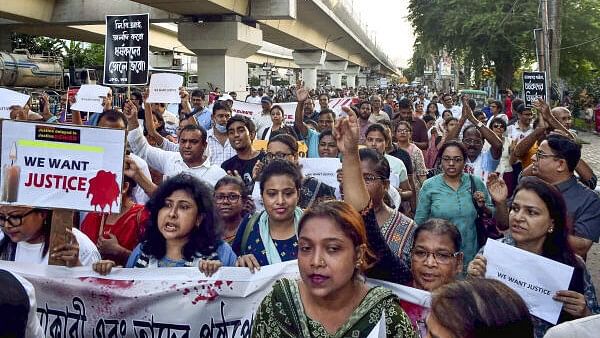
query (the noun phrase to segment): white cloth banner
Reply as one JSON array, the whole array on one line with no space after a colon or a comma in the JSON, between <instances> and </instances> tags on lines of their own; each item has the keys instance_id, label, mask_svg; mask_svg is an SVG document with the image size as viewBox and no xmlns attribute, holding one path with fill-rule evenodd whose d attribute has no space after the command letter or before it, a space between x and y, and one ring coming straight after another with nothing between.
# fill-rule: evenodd
<instances>
[{"instance_id":1,"label":"white cloth banner","mask_svg":"<svg viewBox=\"0 0 600 338\"><path fill-rule=\"evenodd\" d=\"M114 269L109 279L101 278L88 267L71 268L0 261L0 269L5 269L20 275L32 283L35 288L38 308L37 312L44 331L47 337L220 337L250 337L254 314L265 295L271 291L272 283L283 277L298 277L297 261L291 261L262 267L260 271L253 274L246 268L220 268L215 275L207 278L195 268ZM386 283L402 299L412 301L423 297L415 289Z\"/></svg>"},{"instance_id":2,"label":"white cloth banner","mask_svg":"<svg viewBox=\"0 0 600 338\"><path fill-rule=\"evenodd\" d=\"M232 108L233 114L242 114L251 117L256 114L257 115L262 112L262 105L238 101L234 101ZM349 97L344 98L339 98L331 99L328 106L335 112L337 116L343 116L342 106L350 106L354 100ZM286 124L291 125L295 122L295 113L297 102L286 102L284 103L273 103L280 106L281 106L284 111ZM314 101L317 112L320 108L318 101Z\"/></svg>"},{"instance_id":3,"label":"white cloth banner","mask_svg":"<svg viewBox=\"0 0 600 338\"><path fill-rule=\"evenodd\" d=\"M16 105L22 107L26 105L29 100L30 96L28 95L4 88L0 88L0 118L10 119L10 107Z\"/></svg>"},{"instance_id":4,"label":"white cloth banner","mask_svg":"<svg viewBox=\"0 0 600 338\"><path fill-rule=\"evenodd\" d=\"M181 75L169 73L155 73L150 77L149 95L146 102L151 103L180 103L181 99L179 95L179 89L183 84L183 78Z\"/></svg>"},{"instance_id":5,"label":"white cloth banner","mask_svg":"<svg viewBox=\"0 0 600 338\"><path fill-rule=\"evenodd\" d=\"M71 109L80 111L89 112L96 112L98 113L103 112L102 97L106 97L110 88L105 86L97 85L82 85L79 89L76 95L76 101L71 107Z\"/></svg>"},{"instance_id":6,"label":"white cloth banner","mask_svg":"<svg viewBox=\"0 0 600 338\"><path fill-rule=\"evenodd\" d=\"M495 240L488 239L484 249L484 255L487 260L486 273L485 277L499 280L511 288L523 298L527 305L531 314L556 325L563 303L555 301L552 297L559 291L568 289L574 268L555 261L500 242Z\"/></svg>"}]
</instances>

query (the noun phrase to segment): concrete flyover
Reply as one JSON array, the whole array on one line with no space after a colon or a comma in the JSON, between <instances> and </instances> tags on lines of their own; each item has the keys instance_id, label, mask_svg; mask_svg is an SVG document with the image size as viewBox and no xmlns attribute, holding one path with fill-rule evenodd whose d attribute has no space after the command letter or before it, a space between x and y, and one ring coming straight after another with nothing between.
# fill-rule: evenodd
<instances>
[{"instance_id":1,"label":"concrete flyover","mask_svg":"<svg viewBox=\"0 0 600 338\"><path fill-rule=\"evenodd\" d=\"M151 48L158 50L171 50L178 45L177 52L193 53L198 56L199 72L199 83L211 82L219 84L226 90L244 91L247 83L247 62L259 62L266 59L278 67L300 67L309 86L316 86L316 70L329 72L334 86L341 86L341 76L346 75L349 86L355 86L355 81L360 69L379 69L380 75L393 74L396 70L381 51L374 45L341 8L339 0L249 0L107 0L100 1L85 0L22 0L5 2L0 10L1 27L0 39L10 31L103 43L104 17L109 14L150 13L151 23L174 22L178 24L178 33L153 25L151 35ZM263 40L293 50L293 62L287 57L278 57L260 52Z\"/></svg>"}]
</instances>

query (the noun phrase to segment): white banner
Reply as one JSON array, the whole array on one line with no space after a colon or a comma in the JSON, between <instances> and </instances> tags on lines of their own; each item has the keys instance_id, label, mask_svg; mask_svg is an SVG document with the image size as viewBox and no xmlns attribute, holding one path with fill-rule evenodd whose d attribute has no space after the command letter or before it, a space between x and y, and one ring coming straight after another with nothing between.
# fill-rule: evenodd
<instances>
[{"instance_id":1,"label":"white banner","mask_svg":"<svg viewBox=\"0 0 600 338\"><path fill-rule=\"evenodd\" d=\"M88 267L71 268L0 261L0 268L19 274L31 282L36 290L38 316L47 337L226 337L250 337L253 318L257 308L276 280L285 277L298 278L297 261L291 261L263 267L253 275L247 268L221 268L211 277L207 278L195 268L115 269L110 275L110 279L101 278ZM428 295L424 296L419 290L387 283L386 287L390 288L402 299L422 305L428 304Z\"/></svg>"},{"instance_id":2,"label":"white banner","mask_svg":"<svg viewBox=\"0 0 600 338\"><path fill-rule=\"evenodd\" d=\"M180 103L181 99L179 95L179 89L183 84L183 78L181 75L169 73L155 73L150 77L149 95L146 102L151 103Z\"/></svg>"},{"instance_id":3,"label":"white banner","mask_svg":"<svg viewBox=\"0 0 600 338\"><path fill-rule=\"evenodd\" d=\"M102 101L103 101L102 97L106 97L108 93L109 87L98 85L82 85L79 89L76 95L76 101L71 107L71 109L80 111L89 112L94 112L101 113L103 110Z\"/></svg>"},{"instance_id":4,"label":"white banner","mask_svg":"<svg viewBox=\"0 0 600 338\"><path fill-rule=\"evenodd\" d=\"M574 269L569 266L530 252L494 240L488 239L483 253L487 260L486 277L499 280L511 288L523 298L527 305L531 314L555 325L563 305L552 298L558 291L568 289Z\"/></svg>"},{"instance_id":5,"label":"white banner","mask_svg":"<svg viewBox=\"0 0 600 338\"><path fill-rule=\"evenodd\" d=\"M125 142L125 130L77 126L35 123L21 121L3 120L2 125L2 138L1 161L3 172L0 180L2 187L1 202L47 208L59 208L89 211L119 212L121 204L121 188Z\"/></svg>"},{"instance_id":6,"label":"white banner","mask_svg":"<svg viewBox=\"0 0 600 338\"><path fill-rule=\"evenodd\" d=\"M26 105L29 100L30 96L28 95L4 88L0 88L0 118L10 119L10 107L16 105L22 107Z\"/></svg>"},{"instance_id":7,"label":"white banner","mask_svg":"<svg viewBox=\"0 0 600 338\"><path fill-rule=\"evenodd\" d=\"M240 101L234 101L232 108L233 114L242 114L251 117L256 114L261 114L262 110L262 106L259 104L248 103ZM337 116L343 116L342 107L345 106L350 106L353 102L353 98L347 97L345 98L335 98L330 100L329 105L330 109L334 111ZM293 125L295 118L295 113L297 102L287 102L283 103L274 103L272 104L281 106L284 111L286 124ZM320 107L318 101L314 101L316 111L320 111Z\"/></svg>"}]
</instances>

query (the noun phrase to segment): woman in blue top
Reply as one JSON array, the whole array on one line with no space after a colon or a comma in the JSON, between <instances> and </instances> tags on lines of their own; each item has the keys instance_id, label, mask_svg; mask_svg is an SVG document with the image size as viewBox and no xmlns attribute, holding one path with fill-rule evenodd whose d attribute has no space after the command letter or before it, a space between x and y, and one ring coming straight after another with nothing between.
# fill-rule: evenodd
<instances>
[{"instance_id":1,"label":"woman in blue top","mask_svg":"<svg viewBox=\"0 0 600 338\"><path fill-rule=\"evenodd\" d=\"M248 267L253 271L261 266L297 259L297 226L303 212L298 206L302 177L299 168L291 162L283 159L274 159L267 164L262 171L260 179L260 190L265 210L254 215L246 225L239 228L233 246L234 250L239 256L236 266Z\"/></svg>"},{"instance_id":2,"label":"woman in blue top","mask_svg":"<svg viewBox=\"0 0 600 338\"><path fill-rule=\"evenodd\" d=\"M439 150L443 172L425 181L420 192L414 221L419 225L432 218L438 218L447 220L456 225L460 232L463 240L460 250L464 253L464 265L473 259L478 249L477 233L475 222L478 214L473 202L474 198L483 212L490 216L494 213L494 208L487 189L479 177L463 173L467 150L462 143L455 141L447 141ZM470 186L473 181L474 187Z\"/></svg>"},{"instance_id":3,"label":"woman in blue top","mask_svg":"<svg viewBox=\"0 0 600 338\"><path fill-rule=\"evenodd\" d=\"M215 209L212 199L212 189L205 183L188 173L181 173L163 182L146 205L150 213L150 218L141 241L134 249L127 262L125 267L130 268L161 267L185 267L198 266L200 271L210 276L221 266L233 266L236 260L236 256L229 245L221 239L221 228L215 213ZM94 265L94 270L102 274L107 274L116 263L105 260Z\"/></svg>"}]
</instances>

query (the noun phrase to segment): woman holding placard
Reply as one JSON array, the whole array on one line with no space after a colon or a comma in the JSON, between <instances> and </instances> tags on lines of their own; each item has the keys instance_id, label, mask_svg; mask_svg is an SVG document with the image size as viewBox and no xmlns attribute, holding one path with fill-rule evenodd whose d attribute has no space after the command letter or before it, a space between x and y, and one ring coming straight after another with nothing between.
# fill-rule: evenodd
<instances>
[{"instance_id":1,"label":"woman holding placard","mask_svg":"<svg viewBox=\"0 0 600 338\"><path fill-rule=\"evenodd\" d=\"M48 256L64 261L66 266L84 266L91 265L100 260L100 254L92 241L83 233L75 228L66 230L66 243L57 247L49 253L52 211L29 207L2 205L0 209L0 227L2 231L0 235L0 260L5 260L25 263L48 264Z\"/></svg>"},{"instance_id":2,"label":"woman holding placard","mask_svg":"<svg viewBox=\"0 0 600 338\"><path fill-rule=\"evenodd\" d=\"M523 179L515 191L514 197L509 216L510 234L501 240L502 242L570 266L574 267L574 272L568 290L563 290L554 295L555 300L563 303L563 308L557 323L560 323L600 312L591 278L583 260L575 254L568 242L569 230L568 217L564 200L559 191L554 187L535 177L528 177ZM477 255L475 259L469 264L467 272L471 277L484 277L486 270L486 258L482 255ZM535 336L541 338L552 324L533 316Z\"/></svg>"},{"instance_id":3,"label":"woman holding placard","mask_svg":"<svg viewBox=\"0 0 600 338\"><path fill-rule=\"evenodd\" d=\"M168 179L161 184L145 206L150 212L150 218L140 244L135 247L125 266L129 268L164 267L185 267L198 266L200 271L210 276L221 266L234 266L236 257L230 246L220 239L220 228L212 199L212 189L205 183L186 173L182 173ZM104 260L94 265L94 270L102 274L108 274L115 263L109 260Z\"/></svg>"}]
</instances>

